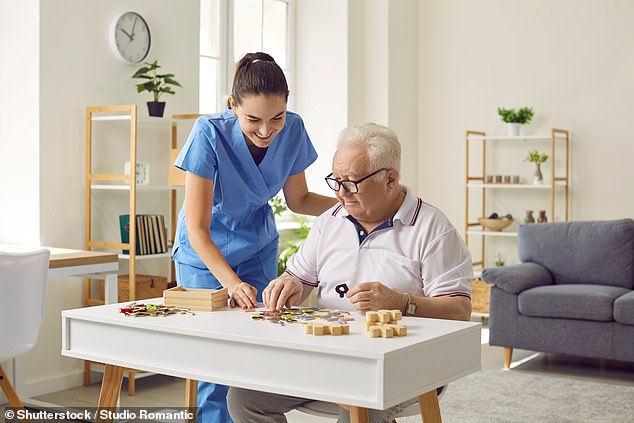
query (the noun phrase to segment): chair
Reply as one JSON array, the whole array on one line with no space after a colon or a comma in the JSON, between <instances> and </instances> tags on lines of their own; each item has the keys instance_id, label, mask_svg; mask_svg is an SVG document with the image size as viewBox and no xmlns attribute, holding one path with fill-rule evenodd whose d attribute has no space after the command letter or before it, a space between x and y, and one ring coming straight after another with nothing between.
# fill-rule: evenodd
<instances>
[{"instance_id":1,"label":"chair","mask_svg":"<svg viewBox=\"0 0 634 423\"><path fill-rule=\"evenodd\" d=\"M336 420L337 420L339 413L339 405L334 403L321 401L310 401L296 408L296 410L309 415ZM417 402L415 401L401 412L395 416L395 419L401 417L407 417L420 415L424 422L423 409L423 401L420 396ZM438 391L438 400L440 401L447 390L448 384L437 390Z\"/></svg>"},{"instance_id":2,"label":"chair","mask_svg":"<svg viewBox=\"0 0 634 423\"><path fill-rule=\"evenodd\" d=\"M45 293L50 252L46 248L28 249L7 248L0 245L0 335L0 363L13 358L31 349L36 342L43 317ZM0 365L0 386L8 400L11 407L24 408L13 386Z\"/></svg>"}]
</instances>

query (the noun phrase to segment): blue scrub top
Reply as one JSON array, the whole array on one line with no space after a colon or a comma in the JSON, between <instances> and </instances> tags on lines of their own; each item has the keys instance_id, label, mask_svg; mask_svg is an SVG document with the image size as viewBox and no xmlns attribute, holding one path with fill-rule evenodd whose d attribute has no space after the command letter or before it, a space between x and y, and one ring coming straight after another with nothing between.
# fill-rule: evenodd
<instances>
[{"instance_id":1,"label":"blue scrub top","mask_svg":"<svg viewBox=\"0 0 634 423\"><path fill-rule=\"evenodd\" d=\"M260 250L278 238L273 213L268 203L282 188L289 176L300 173L316 160L317 155L299 115L287 111L285 125L273 140L260 164L256 165L249 151L237 118L229 108L223 112L198 118L194 125L186 143L174 163L176 167L213 181L213 203L210 233L212 239L232 267L257 256ZM179 215L172 256L175 261L197 267L202 269L206 267L189 242L185 218L185 204Z\"/></svg>"}]
</instances>

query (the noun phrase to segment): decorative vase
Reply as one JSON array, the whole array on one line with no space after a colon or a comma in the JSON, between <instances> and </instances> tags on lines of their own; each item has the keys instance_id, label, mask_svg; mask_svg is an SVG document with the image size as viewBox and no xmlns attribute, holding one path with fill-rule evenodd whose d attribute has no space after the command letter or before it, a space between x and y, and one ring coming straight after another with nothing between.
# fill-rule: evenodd
<instances>
[{"instance_id":1,"label":"decorative vase","mask_svg":"<svg viewBox=\"0 0 634 423\"><path fill-rule=\"evenodd\" d=\"M537 223L545 223L549 220L547 220L546 211L544 210L540 210L539 213L539 215L537 219Z\"/></svg>"},{"instance_id":2,"label":"decorative vase","mask_svg":"<svg viewBox=\"0 0 634 423\"><path fill-rule=\"evenodd\" d=\"M158 102L150 101L152 102L147 102L148 112L149 116L154 117L163 117L166 103L164 102Z\"/></svg>"},{"instance_id":3,"label":"decorative vase","mask_svg":"<svg viewBox=\"0 0 634 423\"><path fill-rule=\"evenodd\" d=\"M520 128L521 124L519 123L507 123L507 135L510 137L515 137L520 135Z\"/></svg>"},{"instance_id":4,"label":"decorative vase","mask_svg":"<svg viewBox=\"0 0 634 423\"><path fill-rule=\"evenodd\" d=\"M539 162L535 163L536 167L534 174L533 184L540 185L543 183L543 176L541 170L541 163L537 163Z\"/></svg>"},{"instance_id":5,"label":"decorative vase","mask_svg":"<svg viewBox=\"0 0 634 423\"><path fill-rule=\"evenodd\" d=\"M527 210L526 213L526 215L524 219L524 223L526 224L535 223L535 219L533 215L533 210Z\"/></svg>"}]
</instances>

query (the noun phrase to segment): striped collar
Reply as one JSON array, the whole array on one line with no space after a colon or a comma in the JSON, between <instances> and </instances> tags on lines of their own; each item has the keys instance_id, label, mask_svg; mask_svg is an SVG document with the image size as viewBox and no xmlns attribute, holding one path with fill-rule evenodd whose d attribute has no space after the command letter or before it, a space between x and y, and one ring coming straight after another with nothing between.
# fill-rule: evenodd
<instances>
[{"instance_id":1,"label":"striped collar","mask_svg":"<svg viewBox=\"0 0 634 423\"><path fill-rule=\"evenodd\" d=\"M410 226L415 224L423 202L419 197L414 196L409 188L403 185L402 186L406 191L406 197L401 206L394 216L393 221L399 220L404 224ZM343 206L339 203L331 212L332 217L347 217L349 214Z\"/></svg>"}]
</instances>

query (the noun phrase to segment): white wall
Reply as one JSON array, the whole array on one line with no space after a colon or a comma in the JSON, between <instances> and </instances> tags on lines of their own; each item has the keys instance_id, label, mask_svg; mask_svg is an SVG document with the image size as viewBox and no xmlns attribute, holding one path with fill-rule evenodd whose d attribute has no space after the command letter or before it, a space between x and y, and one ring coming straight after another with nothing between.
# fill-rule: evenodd
<instances>
[{"instance_id":1,"label":"white wall","mask_svg":"<svg viewBox=\"0 0 634 423\"><path fill-rule=\"evenodd\" d=\"M347 29L347 2L338 0L301 0L296 3L296 57L295 98L296 112L302 116L308 132L319 155L317 162L308 168L306 172L309 189L327 195L332 195L332 191L328 188L323 179L331 170L331 163L334 153L337 134L347 125L348 112L347 87L348 66L346 37Z\"/></svg>"},{"instance_id":2,"label":"white wall","mask_svg":"<svg viewBox=\"0 0 634 423\"><path fill-rule=\"evenodd\" d=\"M118 62L111 52L108 41L108 26L117 13L129 10L137 11L147 19L152 35L152 46L148 60L158 59L164 69L174 73L184 88L176 89L176 95L161 97L167 102L166 113L196 113L198 102L198 69L199 13L197 1L177 2L166 0L109 1L47 0L40 3L40 134L41 238L43 244L73 248L83 248L85 241L85 181L85 107L91 105L137 104L140 117L147 117L145 102L151 99L149 93L137 94L131 76L138 67ZM37 345L27 356L27 392L31 395L80 383L83 366L78 360L64 359L59 356L61 334L59 312L63 309L82 307L82 284L80 279L51 279L47 296L45 322ZM140 149L149 142L141 126L139 134ZM150 174L160 174L159 169L150 168ZM116 172L123 172L122 162ZM139 203L139 210L143 210L143 204Z\"/></svg>"},{"instance_id":3,"label":"white wall","mask_svg":"<svg viewBox=\"0 0 634 423\"><path fill-rule=\"evenodd\" d=\"M571 219L578 220L622 218L634 216L634 167L631 163L634 152L631 127L634 93L634 30L634 3L626 0L568 0L562 1L452 0L442 2L426 0L420 2L419 17L419 166L419 185L424 196L445 211L460 230L464 230L464 138L466 129L484 130L489 134L503 134L505 130L495 111L498 106L511 107L533 106L536 114L533 123L523 129L526 133L550 133L550 127L569 128L572 132L572 184ZM532 171L531 164L522 162L522 156L508 156L497 162L498 167L529 177ZM498 202L495 206L513 213L521 221L527 209L550 203L543 197L514 210L511 203ZM532 146L545 150L547 145L522 145L522 155Z\"/></svg>"},{"instance_id":4,"label":"white wall","mask_svg":"<svg viewBox=\"0 0 634 423\"><path fill-rule=\"evenodd\" d=\"M385 0L333 0L328 1L304 0L297 3L297 110L304 119L320 157L316 165L311 166L307 172L310 188L330 195L322 178L330 172L337 134L348 125L358 125L370 121L389 126L399 134L403 152L402 182L416 190L417 112L417 15L417 4L415 0L392 2Z\"/></svg>"},{"instance_id":5,"label":"white wall","mask_svg":"<svg viewBox=\"0 0 634 423\"><path fill-rule=\"evenodd\" d=\"M0 90L0 201L2 212L0 223L0 243L39 244L40 236L39 205L39 147L38 143L39 127L38 103L39 67L39 2L35 0L16 2L1 0L0 5L0 26L3 36L0 37L0 55L2 62L0 69L0 81L4 81Z\"/></svg>"}]
</instances>

